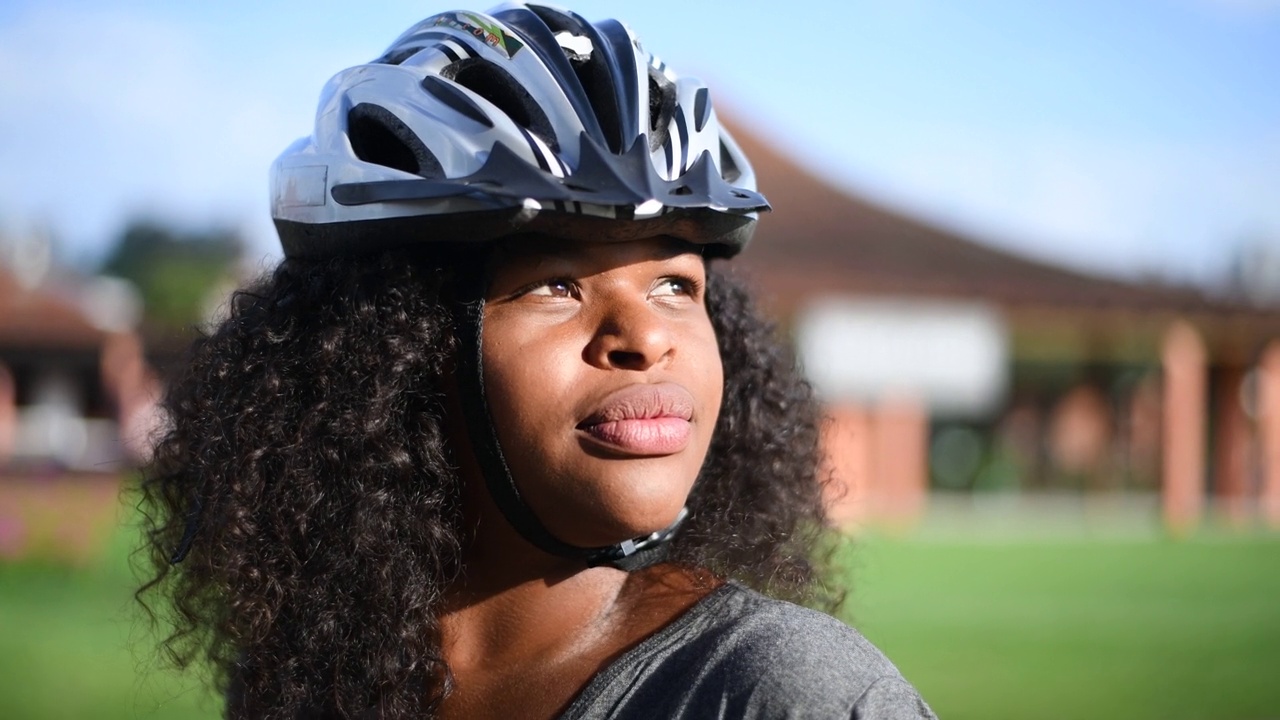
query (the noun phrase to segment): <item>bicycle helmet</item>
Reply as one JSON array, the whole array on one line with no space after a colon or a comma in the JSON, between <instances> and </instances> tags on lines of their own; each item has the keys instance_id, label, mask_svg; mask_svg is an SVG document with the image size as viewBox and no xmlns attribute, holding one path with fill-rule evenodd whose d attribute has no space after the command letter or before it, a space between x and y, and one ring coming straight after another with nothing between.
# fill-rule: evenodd
<instances>
[{"instance_id":1,"label":"bicycle helmet","mask_svg":"<svg viewBox=\"0 0 1280 720\"><path fill-rule=\"evenodd\" d=\"M664 235L703 245L705 255L727 257L738 253L750 240L759 212L768 209L746 157L717 119L707 88L697 80L681 78L645 49L627 27L614 19L591 24L577 14L538 4L507 3L485 13L446 11L412 26L374 62L339 72L323 90L312 137L294 142L274 163L271 173L271 208L286 257L317 257L362 253L421 242L483 242L510 235L543 235L591 241L616 241ZM504 516L527 541L552 554L631 570L657 561L688 511L662 531L607 547L586 548L569 545L554 537L527 506L512 478L496 434L485 395L482 366L483 284L465 283L457 325L465 420L489 493ZM173 561L179 562L190 544L197 520L193 518Z\"/></svg>"},{"instance_id":2,"label":"bicycle helmet","mask_svg":"<svg viewBox=\"0 0 1280 720\"><path fill-rule=\"evenodd\" d=\"M758 212L768 208L745 156L717 120L707 87L697 80L681 78L645 49L627 27L614 19L591 24L575 13L538 4L506 3L484 14L464 11L439 13L409 28L376 61L340 72L324 88L312 136L295 142L276 160L271 173L271 209L287 257L344 254L424 241L482 241L518 233L543 233L571 239L625 239L664 234L702 245L713 255L734 255L749 241Z\"/></svg>"}]
</instances>

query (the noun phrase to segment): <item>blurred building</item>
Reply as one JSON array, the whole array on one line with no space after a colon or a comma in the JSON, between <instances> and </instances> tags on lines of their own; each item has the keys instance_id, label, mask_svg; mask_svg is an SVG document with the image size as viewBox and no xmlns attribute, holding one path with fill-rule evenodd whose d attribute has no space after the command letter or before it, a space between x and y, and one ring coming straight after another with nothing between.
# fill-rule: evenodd
<instances>
[{"instance_id":1,"label":"blurred building","mask_svg":"<svg viewBox=\"0 0 1280 720\"><path fill-rule=\"evenodd\" d=\"M0 263L0 557L43 551L78 556L93 552L114 520L121 477L146 443L131 442L130 433L145 433L146 424L153 422L156 385L131 326L136 323L137 302L128 288L108 279L79 278L76 282L54 281L48 252L38 247L44 240L26 238L6 244L6 262Z\"/></svg>"},{"instance_id":2,"label":"blurred building","mask_svg":"<svg viewBox=\"0 0 1280 720\"><path fill-rule=\"evenodd\" d=\"M1248 522L1258 508L1280 523L1280 306L1213 296L1192 288L1116 280L1021 257L863 200L826 183L741 129L735 134L751 159L772 206L741 263L796 341L808 374L831 409L827 443L834 472L846 485L839 514L910 524L924 506L928 489L978 492L1040 490L1159 493L1168 521L1180 527L1195 523L1206 497L1239 522Z\"/></svg>"}]
</instances>

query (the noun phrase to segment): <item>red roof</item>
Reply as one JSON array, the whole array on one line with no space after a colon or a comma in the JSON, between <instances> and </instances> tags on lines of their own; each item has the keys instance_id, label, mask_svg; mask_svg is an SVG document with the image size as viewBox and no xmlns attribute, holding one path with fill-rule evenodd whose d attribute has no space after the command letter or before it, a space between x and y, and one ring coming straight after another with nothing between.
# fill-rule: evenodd
<instances>
[{"instance_id":1,"label":"red roof","mask_svg":"<svg viewBox=\"0 0 1280 720\"><path fill-rule=\"evenodd\" d=\"M97 347L102 343L103 332L94 326L76 305L42 288L28 290L6 268L0 267L0 346L32 346L71 349L84 349Z\"/></svg>"},{"instance_id":2,"label":"red roof","mask_svg":"<svg viewBox=\"0 0 1280 720\"><path fill-rule=\"evenodd\" d=\"M958 297L988 300L1007 306L1098 307L1167 311L1206 310L1213 303L1196 289L1132 283L1078 272L997 249L841 191L784 156L736 124L733 133L753 163L762 190L774 208L762 217L756 237L743 256L743 264L754 279L784 307L791 307L809 296L832 293ZM1247 309L1231 305L1231 311Z\"/></svg>"}]
</instances>

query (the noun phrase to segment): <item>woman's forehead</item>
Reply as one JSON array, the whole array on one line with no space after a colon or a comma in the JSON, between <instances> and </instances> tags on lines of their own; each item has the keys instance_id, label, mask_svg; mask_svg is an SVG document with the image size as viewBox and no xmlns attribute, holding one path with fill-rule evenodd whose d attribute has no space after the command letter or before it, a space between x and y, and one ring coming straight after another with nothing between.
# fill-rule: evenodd
<instances>
[{"instance_id":1,"label":"woman's forehead","mask_svg":"<svg viewBox=\"0 0 1280 720\"><path fill-rule=\"evenodd\" d=\"M519 236L501 242L496 247L491 260L491 270L513 265L528 266L552 263L603 265L622 265L665 260L687 255L702 257L701 246L666 236L658 236L635 240L607 242L590 242L543 236Z\"/></svg>"}]
</instances>

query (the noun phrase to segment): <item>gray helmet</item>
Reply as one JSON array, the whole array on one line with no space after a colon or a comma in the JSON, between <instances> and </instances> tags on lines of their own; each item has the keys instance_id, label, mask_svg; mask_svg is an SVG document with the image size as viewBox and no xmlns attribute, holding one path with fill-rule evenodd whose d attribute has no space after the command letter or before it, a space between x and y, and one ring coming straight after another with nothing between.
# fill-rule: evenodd
<instances>
[{"instance_id":1,"label":"gray helmet","mask_svg":"<svg viewBox=\"0 0 1280 720\"><path fill-rule=\"evenodd\" d=\"M343 70L323 89L313 135L293 143L275 162L271 171L272 213L287 257L358 253L420 241L481 241L517 233L538 232L562 237L622 240L662 234L705 245L710 254L734 255L749 241L759 211L768 209L747 159L717 119L707 88L698 80L681 78L645 49L626 26L612 19L591 24L575 13L540 5L507 3L484 14L461 11L440 13L409 28L374 62Z\"/></svg>"}]
</instances>

